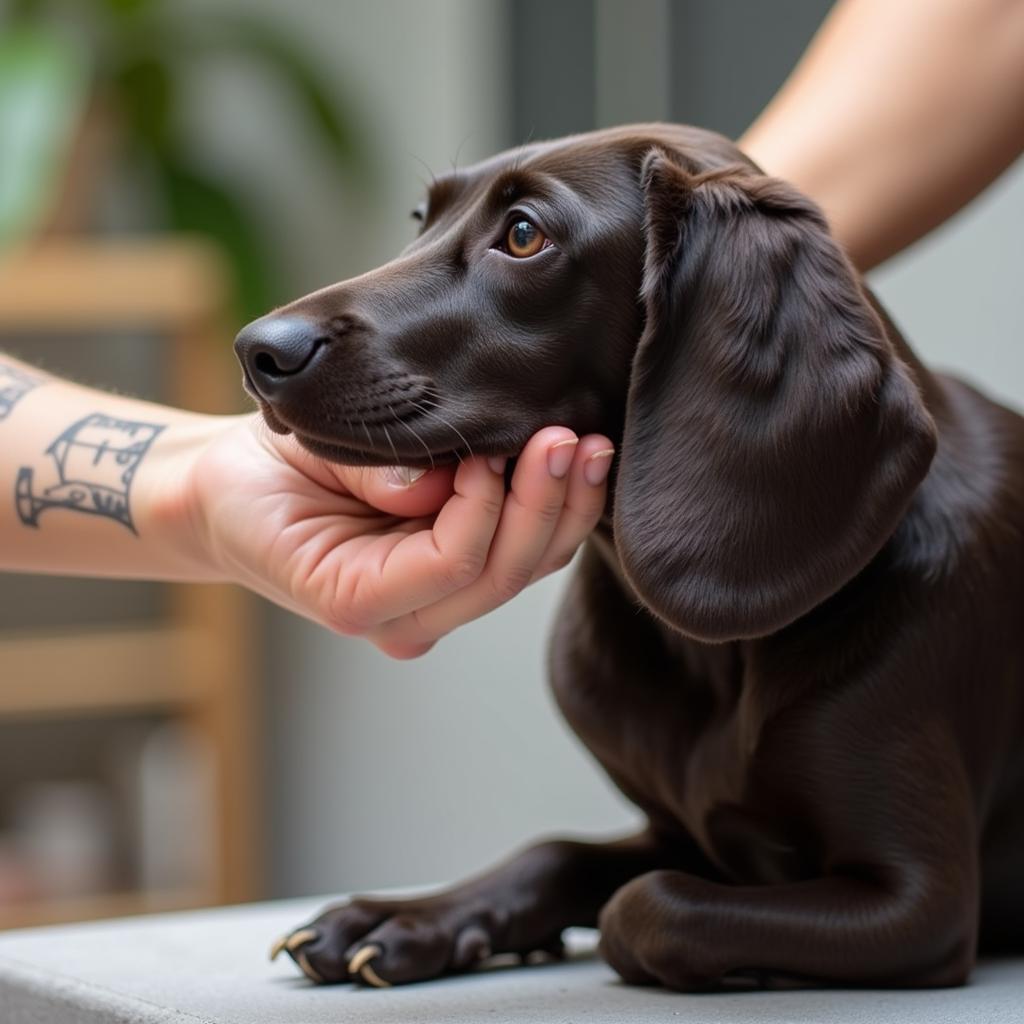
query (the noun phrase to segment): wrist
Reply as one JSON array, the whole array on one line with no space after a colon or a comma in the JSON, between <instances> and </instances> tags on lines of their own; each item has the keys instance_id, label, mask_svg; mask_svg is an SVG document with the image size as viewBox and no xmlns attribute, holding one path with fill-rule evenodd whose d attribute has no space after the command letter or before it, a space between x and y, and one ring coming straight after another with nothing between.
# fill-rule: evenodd
<instances>
[{"instance_id":1,"label":"wrist","mask_svg":"<svg viewBox=\"0 0 1024 1024\"><path fill-rule=\"evenodd\" d=\"M162 548L176 566L175 579L194 582L225 582L230 577L219 561L216 546L213 541L205 490L201 484L203 459L214 441L236 425L236 417L191 415L171 424L155 448L153 461L147 468L146 489L140 494L139 531L151 543Z\"/></svg>"}]
</instances>

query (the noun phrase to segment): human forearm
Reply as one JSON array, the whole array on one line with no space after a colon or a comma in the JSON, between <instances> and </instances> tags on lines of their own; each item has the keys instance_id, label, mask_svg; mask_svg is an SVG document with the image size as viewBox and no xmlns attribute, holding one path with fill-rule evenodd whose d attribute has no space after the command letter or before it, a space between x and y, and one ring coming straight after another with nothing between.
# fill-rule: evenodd
<instances>
[{"instance_id":1,"label":"human forearm","mask_svg":"<svg viewBox=\"0 0 1024 1024\"><path fill-rule=\"evenodd\" d=\"M508 494L505 487L505 460L473 456L416 476L387 467L365 468L331 464L310 454L291 437L272 434L257 416L204 416L91 390L54 379L0 355L0 569L169 580L227 580L242 584L286 608L340 632L364 636L398 658L423 653L450 630L497 607L525 585L564 565L600 518L606 504L612 443L600 434L578 437L565 427L542 427L519 454Z\"/></svg>"},{"instance_id":2,"label":"human forearm","mask_svg":"<svg viewBox=\"0 0 1024 1024\"><path fill-rule=\"evenodd\" d=\"M739 143L768 173L790 180L821 204L836 234L860 269L868 270L926 233L966 203L1012 162L1024 144L1024 5L1017 0L840 0L788 81Z\"/></svg>"},{"instance_id":3,"label":"human forearm","mask_svg":"<svg viewBox=\"0 0 1024 1024\"><path fill-rule=\"evenodd\" d=\"M176 580L209 580L223 578L200 550L198 529L186 500L185 481L189 454L220 430L228 418L202 416L142 401L100 392L62 381L0 354L0 517L0 569L67 574Z\"/></svg>"}]
</instances>

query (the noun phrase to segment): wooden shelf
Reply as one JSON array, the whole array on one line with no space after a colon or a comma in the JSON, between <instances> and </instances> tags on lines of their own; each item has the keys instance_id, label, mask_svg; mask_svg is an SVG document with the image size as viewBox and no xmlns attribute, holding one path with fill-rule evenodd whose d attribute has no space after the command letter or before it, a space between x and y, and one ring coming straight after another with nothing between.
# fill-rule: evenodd
<instances>
[{"instance_id":1,"label":"wooden shelf","mask_svg":"<svg viewBox=\"0 0 1024 1024\"><path fill-rule=\"evenodd\" d=\"M196 909L216 902L216 894L200 891L156 892L129 891L71 898L50 899L0 906L0 930L35 927L51 924L182 910Z\"/></svg>"},{"instance_id":2,"label":"wooden shelf","mask_svg":"<svg viewBox=\"0 0 1024 1024\"><path fill-rule=\"evenodd\" d=\"M206 690L188 677L182 652L199 639L195 631L180 627L158 627L53 632L47 631L3 635L2 651L4 682L0 690L0 717L73 715L170 709L190 706L207 696Z\"/></svg>"},{"instance_id":3,"label":"wooden shelf","mask_svg":"<svg viewBox=\"0 0 1024 1024\"><path fill-rule=\"evenodd\" d=\"M172 239L115 239L107 240L64 238L43 242L5 253L0 260L0 322L4 327L81 330L141 325L180 332L181 326L223 314L226 293L224 264L218 253L202 240L180 237Z\"/></svg>"},{"instance_id":4,"label":"wooden shelf","mask_svg":"<svg viewBox=\"0 0 1024 1024\"><path fill-rule=\"evenodd\" d=\"M107 628L0 632L0 723L87 716L111 718L152 711L178 719L196 731L212 753L214 801L211 854L194 891L182 893L127 892L70 900L45 900L0 907L0 929L250 900L262 894L259 773L256 769L259 728L258 687L249 663L247 604L240 590L226 586L181 584L173 588L166 616L150 627L119 623ZM203 412L222 413L236 409L242 395L230 345L232 313L230 273L219 250L201 237L163 236L151 238L56 237L0 253L0 332L58 332L70 335L128 329L159 337L156 353L165 389L159 400Z\"/></svg>"}]
</instances>

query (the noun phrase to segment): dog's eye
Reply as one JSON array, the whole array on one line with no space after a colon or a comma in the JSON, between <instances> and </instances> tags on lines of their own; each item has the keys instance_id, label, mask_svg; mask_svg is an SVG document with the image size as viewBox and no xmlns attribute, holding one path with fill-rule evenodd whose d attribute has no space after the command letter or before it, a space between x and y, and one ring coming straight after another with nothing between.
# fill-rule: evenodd
<instances>
[{"instance_id":1,"label":"dog's eye","mask_svg":"<svg viewBox=\"0 0 1024 1024\"><path fill-rule=\"evenodd\" d=\"M412 210L411 215L412 218L422 224L426 219L427 209L425 203L420 203L417 207Z\"/></svg>"},{"instance_id":2,"label":"dog's eye","mask_svg":"<svg viewBox=\"0 0 1024 1024\"><path fill-rule=\"evenodd\" d=\"M537 254L548 242L546 237L534 224L527 220L522 219L515 222L509 230L505 240L506 247L509 254L517 258L524 258Z\"/></svg>"}]
</instances>

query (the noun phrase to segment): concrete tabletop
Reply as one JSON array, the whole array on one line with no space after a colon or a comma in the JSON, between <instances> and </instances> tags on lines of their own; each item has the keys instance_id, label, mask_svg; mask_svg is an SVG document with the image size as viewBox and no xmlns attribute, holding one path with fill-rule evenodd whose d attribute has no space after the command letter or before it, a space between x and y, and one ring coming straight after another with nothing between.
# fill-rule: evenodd
<instances>
[{"instance_id":1,"label":"concrete tabletop","mask_svg":"<svg viewBox=\"0 0 1024 1024\"><path fill-rule=\"evenodd\" d=\"M797 991L691 995L624 986L609 968L593 956L594 934L582 931L570 934L571 961L523 968L495 967L457 978L385 990L311 985L287 959L269 964L266 951L272 940L318 911L327 900L313 899L0 933L0 1023L7 1024L318 1024L322 1022L444 1024L537 1024L622 1024L629 1022L788 1024L792 1022L938 1024L1020 1024L1024 1019L1024 959L990 962L979 967L970 986L961 989L908 992L872 991Z\"/></svg>"}]
</instances>

